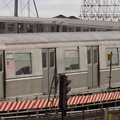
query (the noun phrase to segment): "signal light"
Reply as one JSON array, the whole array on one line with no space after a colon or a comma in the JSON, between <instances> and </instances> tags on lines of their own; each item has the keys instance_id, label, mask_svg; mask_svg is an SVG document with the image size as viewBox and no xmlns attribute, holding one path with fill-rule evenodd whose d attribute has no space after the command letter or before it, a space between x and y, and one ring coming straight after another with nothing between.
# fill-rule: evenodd
<instances>
[{"instance_id":1,"label":"signal light","mask_svg":"<svg viewBox=\"0 0 120 120\"><path fill-rule=\"evenodd\" d=\"M60 78L60 85L59 89L60 87L59 92L60 92L59 95L59 106L61 110L67 110L67 102L70 97L71 96L67 95L71 89L72 88L68 87L71 82L71 80L67 80L67 76L63 75L61 75Z\"/></svg>"}]
</instances>

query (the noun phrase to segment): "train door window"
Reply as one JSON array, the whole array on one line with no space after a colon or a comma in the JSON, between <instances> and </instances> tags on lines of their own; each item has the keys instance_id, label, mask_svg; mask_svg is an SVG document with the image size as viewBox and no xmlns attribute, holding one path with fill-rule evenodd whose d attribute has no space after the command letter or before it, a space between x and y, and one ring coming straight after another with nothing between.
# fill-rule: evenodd
<instances>
[{"instance_id":1,"label":"train door window","mask_svg":"<svg viewBox=\"0 0 120 120\"><path fill-rule=\"evenodd\" d=\"M16 75L29 74L31 74L32 70L31 63L31 53L16 53L15 56L15 61L16 71Z\"/></svg>"},{"instance_id":2,"label":"train door window","mask_svg":"<svg viewBox=\"0 0 120 120\"><path fill-rule=\"evenodd\" d=\"M94 63L98 63L98 50L96 49L94 49Z\"/></svg>"},{"instance_id":3,"label":"train door window","mask_svg":"<svg viewBox=\"0 0 120 120\"><path fill-rule=\"evenodd\" d=\"M55 61L55 56L54 52L50 52L50 67L54 67L54 62L55 64L54 59Z\"/></svg>"},{"instance_id":4,"label":"train door window","mask_svg":"<svg viewBox=\"0 0 120 120\"><path fill-rule=\"evenodd\" d=\"M87 55L88 59L86 60L88 60L88 64L91 64L91 50L87 50Z\"/></svg>"},{"instance_id":5,"label":"train door window","mask_svg":"<svg viewBox=\"0 0 120 120\"><path fill-rule=\"evenodd\" d=\"M42 55L42 64L43 68L46 68L47 66L47 60L46 62L47 58L46 52L43 52Z\"/></svg>"},{"instance_id":6,"label":"train door window","mask_svg":"<svg viewBox=\"0 0 120 120\"><path fill-rule=\"evenodd\" d=\"M108 54L111 54L112 52L112 65L114 66L119 65L119 59L118 48L107 48L106 50L106 54L108 59ZM110 64L110 60L109 62L107 58L107 65L108 67Z\"/></svg>"},{"instance_id":7,"label":"train door window","mask_svg":"<svg viewBox=\"0 0 120 120\"><path fill-rule=\"evenodd\" d=\"M65 53L64 57L65 55L65 70L74 70L79 69L79 49L76 49L72 50L65 50L64 55Z\"/></svg>"}]
</instances>

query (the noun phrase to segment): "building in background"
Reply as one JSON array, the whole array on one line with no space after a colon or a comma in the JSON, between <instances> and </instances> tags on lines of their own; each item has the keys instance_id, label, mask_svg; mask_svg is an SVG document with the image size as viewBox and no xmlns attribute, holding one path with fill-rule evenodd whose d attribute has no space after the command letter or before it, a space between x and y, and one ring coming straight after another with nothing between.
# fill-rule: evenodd
<instances>
[{"instance_id":1,"label":"building in background","mask_svg":"<svg viewBox=\"0 0 120 120\"><path fill-rule=\"evenodd\" d=\"M80 19L92 20L111 21L119 21L120 19L120 0L83 0L82 3L80 10Z\"/></svg>"}]
</instances>

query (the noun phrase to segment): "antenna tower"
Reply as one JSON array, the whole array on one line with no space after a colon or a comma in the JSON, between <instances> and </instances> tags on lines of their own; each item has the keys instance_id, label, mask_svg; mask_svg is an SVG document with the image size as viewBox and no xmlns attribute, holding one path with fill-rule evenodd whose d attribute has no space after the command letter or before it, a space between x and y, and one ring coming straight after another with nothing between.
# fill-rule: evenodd
<instances>
[{"instance_id":1,"label":"antenna tower","mask_svg":"<svg viewBox=\"0 0 120 120\"><path fill-rule=\"evenodd\" d=\"M82 3L80 10L80 19L91 20L110 21L120 21L120 0L83 0Z\"/></svg>"}]
</instances>

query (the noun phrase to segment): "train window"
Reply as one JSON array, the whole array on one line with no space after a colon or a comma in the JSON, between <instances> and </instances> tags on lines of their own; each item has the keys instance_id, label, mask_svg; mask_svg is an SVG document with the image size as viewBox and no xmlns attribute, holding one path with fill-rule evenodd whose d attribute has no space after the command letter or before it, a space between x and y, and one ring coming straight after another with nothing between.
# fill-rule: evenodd
<instances>
[{"instance_id":1,"label":"train window","mask_svg":"<svg viewBox=\"0 0 120 120\"><path fill-rule=\"evenodd\" d=\"M67 32L67 26L63 26L63 32Z\"/></svg>"},{"instance_id":2,"label":"train window","mask_svg":"<svg viewBox=\"0 0 120 120\"><path fill-rule=\"evenodd\" d=\"M113 66L118 65L119 65L119 59L118 52L118 48L107 48L106 51L107 57L108 59L108 54L111 54L112 51L112 64ZM107 66L111 65L110 64L110 60L109 62L107 58Z\"/></svg>"},{"instance_id":3,"label":"train window","mask_svg":"<svg viewBox=\"0 0 120 120\"><path fill-rule=\"evenodd\" d=\"M112 31L112 29L108 29L105 31Z\"/></svg>"},{"instance_id":4,"label":"train window","mask_svg":"<svg viewBox=\"0 0 120 120\"><path fill-rule=\"evenodd\" d=\"M98 56L98 52L96 48L94 51L94 63L98 63L98 58L97 60Z\"/></svg>"},{"instance_id":5,"label":"train window","mask_svg":"<svg viewBox=\"0 0 120 120\"><path fill-rule=\"evenodd\" d=\"M85 32L90 31L89 28L83 28L84 33Z\"/></svg>"},{"instance_id":6,"label":"train window","mask_svg":"<svg viewBox=\"0 0 120 120\"><path fill-rule=\"evenodd\" d=\"M81 28L80 27L76 27L76 32L80 32L81 30Z\"/></svg>"},{"instance_id":7,"label":"train window","mask_svg":"<svg viewBox=\"0 0 120 120\"><path fill-rule=\"evenodd\" d=\"M31 54L29 53L16 53L15 56L15 61L16 71L16 75L29 74L31 74L32 70L31 63Z\"/></svg>"},{"instance_id":8,"label":"train window","mask_svg":"<svg viewBox=\"0 0 120 120\"><path fill-rule=\"evenodd\" d=\"M8 31L10 32L14 32L15 27L14 23L10 23L12 24L8 24Z\"/></svg>"},{"instance_id":9,"label":"train window","mask_svg":"<svg viewBox=\"0 0 120 120\"><path fill-rule=\"evenodd\" d=\"M27 27L27 31L28 33L32 33L37 31L37 25L35 24L28 24Z\"/></svg>"},{"instance_id":10,"label":"train window","mask_svg":"<svg viewBox=\"0 0 120 120\"><path fill-rule=\"evenodd\" d=\"M50 52L50 67L54 67L54 62L55 64L54 59L54 52Z\"/></svg>"},{"instance_id":11,"label":"train window","mask_svg":"<svg viewBox=\"0 0 120 120\"><path fill-rule=\"evenodd\" d=\"M91 28L91 31L96 31L96 28Z\"/></svg>"},{"instance_id":12,"label":"train window","mask_svg":"<svg viewBox=\"0 0 120 120\"><path fill-rule=\"evenodd\" d=\"M18 33L21 33L23 30L23 23L18 23Z\"/></svg>"},{"instance_id":13,"label":"train window","mask_svg":"<svg viewBox=\"0 0 120 120\"><path fill-rule=\"evenodd\" d=\"M38 24L37 27L37 31L39 32L43 32L43 25L42 24Z\"/></svg>"},{"instance_id":14,"label":"train window","mask_svg":"<svg viewBox=\"0 0 120 120\"><path fill-rule=\"evenodd\" d=\"M33 31L33 25L27 25L27 31L28 33L32 33Z\"/></svg>"},{"instance_id":15,"label":"train window","mask_svg":"<svg viewBox=\"0 0 120 120\"><path fill-rule=\"evenodd\" d=\"M87 50L87 55L88 59L86 60L88 60L88 64L91 64L91 50Z\"/></svg>"},{"instance_id":16,"label":"train window","mask_svg":"<svg viewBox=\"0 0 120 120\"><path fill-rule=\"evenodd\" d=\"M49 26L44 26L44 28L45 32L49 32Z\"/></svg>"},{"instance_id":17,"label":"train window","mask_svg":"<svg viewBox=\"0 0 120 120\"><path fill-rule=\"evenodd\" d=\"M73 28L71 27L69 27L68 32L74 32Z\"/></svg>"},{"instance_id":18,"label":"train window","mask_svg":"<svg viewBox=\"0 0 120 120\"><path fill-rule=\"evenodd\" d=\"M47 60L46 56L47 58L46 53L47 52L43 52L42 55L42 64L43 68L46 68L47 64L46 65L47 61L45 60Z\"/></svg>"},{"instance_id":19,"label":"train window","mask_svg":"<svg viewBox=\"0 0 120 120\"><path fill-rule=\"evenodd\" d=\"M65 70L74 70L79 69L79 50L78 49L76 50L65 50Z\"/></svg>"}]
</instances>

